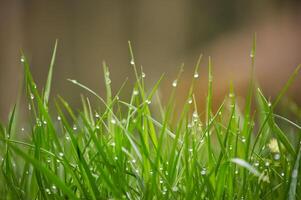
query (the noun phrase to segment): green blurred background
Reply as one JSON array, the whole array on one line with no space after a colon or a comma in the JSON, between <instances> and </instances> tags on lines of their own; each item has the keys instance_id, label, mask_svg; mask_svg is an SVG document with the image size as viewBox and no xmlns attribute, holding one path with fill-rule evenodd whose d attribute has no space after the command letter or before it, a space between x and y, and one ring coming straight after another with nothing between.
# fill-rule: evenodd
<instances>
[{"instance_id":1,"label":"green blurred background","mask_svg":"<svg viewBox=\"0 0 301 200\"><path fill-rule=\"evenodd\" d=\"M0 13L0 120L5 122L11 108L16 101L22 79L23 70L20 61L20 48L24 50L29 60L33 74L39 88L43 87L46 78L55 39L59 39L58 53L55 67L52 94L60 94L68 100L74 106L79 106L81 89L66 81L67 78L76 79L104 96L104 89L101 63L104 59L110 67L113 91L117 90L128 76L129 82L123 93L124 97L129 96L134 77L132 66L129 63L129 57L127 41L131 39L138 66L143 65L149 87L165 72L165 77L160 90L164 99L169 90L182 62L185 63L184 73L179 85L179 102L187 92L192 76L194 65L200 53L204 54L204 60L201 66L197 99L202 103L204 97L207 78L206 71L207 56L212 56L214 65L214 95L218 104L228 90L230 79L234 82L236 91L241 94L245 91L250 69L250 61L249 57L252 38L252 33L257 32L258 39L257 46L256 76L263 88L266 95L273 97L285 82L292 71L301 61L301 1L297 0L248 0L244 1L240 0L154 0L150 1L128 0L111 1L101 0L80 1L54 0L1 0ZM290 90L289 97L297 102L301 102L300 88L301 81L297 81Z\"/></svg>"}]
</instances>

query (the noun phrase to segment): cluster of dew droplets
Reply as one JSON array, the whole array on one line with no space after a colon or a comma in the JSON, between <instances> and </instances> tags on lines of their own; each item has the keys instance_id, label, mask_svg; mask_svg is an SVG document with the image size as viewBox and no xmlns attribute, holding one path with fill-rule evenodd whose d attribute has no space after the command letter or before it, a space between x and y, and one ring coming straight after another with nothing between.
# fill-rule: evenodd
<instances>
[{"instance_id":1,"label":"cluster of dew droplets","mask_svg":"<svg viewBox=\"0 0 301 200\"><path fill-rule=\"evenodd\" d=\"M40 127L42 124L41 120L38 118L36 118L36 125Z\"/></svg>"},{"instance_id":2,"label":"cluster of dew droplets","mask_svg":"<svg viewBox=\"0 0 301 200\"><path fill-rule=\"evenodd\" d=\"M46 188L45 191L49 196L51 194L51 190L48 188Z\"/></svg>"},{"instance_id":3,"label":"cluster of dew droplets","mask_svg":"<svg viewBox=\"0 0 301 200\"><path fill-rule=\"evenodd\" d=\"M145 103L149 105L150 103L151 105L151 100L147 99L146 101L145 99Z\"/></svg>"},{"instance_id":4,"label":"cluster of dew droplets","mask_svg":"<svg viewBox=\"0 0 301 200\"><path fill-rule=\"evenodd\" d=\"M106 84L109 85L111 84L111 80L109 76L110 75L109 71L106 71L105 75L106 77Z\"/></svg>"},{"instance_id":5,"label":"cluster of dew droplets","mask_svg":"<svg viewBox=\"0 0 301 200\"><path fill-rule=\"evenodd\" d=\"M202 176L206 175L207 171L207 170L204 166L201 170L201 175L204 175Z\"/></svg>"},{"instance_id":6,"label":"cluster of dew droplets","mask_svg":"<svg viewBox=\"0 0 301 200\"><path fill-rule=\"evenodd\" d=\"M192 115L193 121L193 122L197 122L198 120L198 116L199 118L197 111L195 110Z\"/></svg>"}]
</instances>

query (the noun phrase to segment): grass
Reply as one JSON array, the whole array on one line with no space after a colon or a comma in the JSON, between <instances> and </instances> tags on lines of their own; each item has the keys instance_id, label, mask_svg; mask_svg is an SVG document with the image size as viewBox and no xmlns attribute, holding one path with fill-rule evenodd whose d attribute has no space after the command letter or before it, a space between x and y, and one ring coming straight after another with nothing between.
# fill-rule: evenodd
<instances>
[{"instance_id":1,"label":"grass","mask_svg":"<svg viewBox=\"0 0 301 200\"><path fill-rule=\"evenodd\" d=\"M188 97L179 116L175 121L175 100L177 93L176 88L180 83L181 69L176 79L171 85L172 90L168 103L162 106L159 98L156 99L156 92L163 77L156 83L150 92L146 92L143 71L137 69L133 52L129 42L131 61L136 78L131 97L128 101L121 100L118 96L123 87L116 94L112 94L110 75L107 65L103 63L106 98L102 97L84 85L74 80L69 81L86 91L99 100L99 109L93 109L88 97L82 97L82 109L74 111L62 97L58 96L55 101L56 109L51 111L55 116L49 114L49 101L53 68L55 63L56 43L54 49L45 88L42 92L38 91L30 71L29 64L23 52L21 60L24 66L25 87L29 109L28 126L25 130L17 124L18 112L18 104L13 108L7 125L0 124L0 154L1 158L0 187L1 198L6 199L301 199L300 175L299 177L301 150L300 135L301 129L299 125L286 118L275 113L275 109L298 73L300 66L297 67L274 101L268 101L260 89L255 90L256 84L252 75L250 81L245 107L241 110L236 103L235 91L232 86L228 95L215 113L212 107L213 98L212 89L213 76L211 70L211 58L209 58L208 71L209 80L205 112L198 111L193 87L198 77L198 70L202 57L197 62ZM255 38L250 57L252 74L255 62L256 43ZM156 108L151 107L155 99L157 100ZM158 109L160 114L154 115L154 109ZM20 137L20 131L25 134Z\"/></svg>"}]
</instances>

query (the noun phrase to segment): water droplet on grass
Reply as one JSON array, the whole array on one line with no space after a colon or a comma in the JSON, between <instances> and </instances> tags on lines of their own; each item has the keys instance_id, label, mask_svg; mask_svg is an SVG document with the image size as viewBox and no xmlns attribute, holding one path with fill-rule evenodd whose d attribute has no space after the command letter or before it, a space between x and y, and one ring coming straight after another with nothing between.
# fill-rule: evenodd
<instances>
[{"instance_id":1,"label":"water droplet on grass","mask_svg":"<svg viewBox=\"0 0 301 200\"><path fill-rule=\"evenodd\" d=\"M173 87L177 87L177 80L174 80L172 84Z\"/></svg>"},{"instance_id":2,"label":"water droplet on grass","mask_svg":"<svg viewBox=\"0 0 301 200\"><path fill-rule=\"evenodd\" d=\"M97 118L99 118L100 117L98 113L96 113L95 116Z\"/></svg>"},{"instance_id":3,"label":"water droplet on grass","mask_svg":"<svg viewBox=\"0 0 301 200\"><path fill-rule=\"evenodd\" d=\"M246 142L246 138L244 137L243 136L241 140L244 144Z\"/></svg>"},{"instance_id":4,"label":"water droplet on grass","mask_svg":"<svg viewBox=\"0 0 301 200\"><path fill-rule=\"evenodd\" d=\"M131 66L132 65L135 65L135 63L133 59L130 61Z\"/></svg>"},{"instance_id":5,"label":"water droplet on grass","mask_svg":"<svg viewBox=\"0 0 301 200\"><path fill-rule=\"evenodd\" d=\"M115 119L111 119L111 123L114 124L116 124L116 120Z\"/></svg>"},{"instance_id":6,"label":"water droplet on grass","mask_svg":"<svg viewBox=\"0 0 301 200\"><path fill-rule=\"evenodd\" d=\"M25 61L25 57L23 56L22 55L20 59L21 63L24 63Z\"/></svg>"},{"instance_id":7,"label":"water droplet on grass","mask_svg":"<svg viewBox=\"0 0 301 200\"><path fill-rule=\"evenodd\" d=\"M191 98L189 98L188 101L189 104L193 104L191 103L193 102Z\"/></svg>"},{"instance_id":8,"label":"water droplet on grass","mask_svg":"<svg viewBox=\"0 0 301 200\"><path fill-rule=\"evenodd\" d=\"M146 100L145 103L150 104L151 104L151 101L150 100Z\"/></svg>"},{"instance_id":9,"label":"water droplet on grass","mask_svg":"<svg viewBox=\"0 0 301 200\"><path fill-rule=\"evenodd\" d=\"M142 73L142 78L145 78L146 76L146 75L143 71Z\"/></svg>"},{"instance_id":10,"label":"water droplet on grass","mask_svg":"<svg viewBox=\"0 0 301 200\"><path fill-rule=\"evenodd\" d=\"M68 135L67 135L65 136L66 140L68 140L69 142L70 138Z\"/></svg>"},{"instance_id":11,"label":"water droplet on grass","mask_svg":"<svg viewBox=\"0 0 301 200\"><path fill-rule=\"evenodd\" d=\"M47 194L51 194L51 193L50 189L46 188L45 191Z\"/></svg>"},{"instance_id":12,"label":"water droplet on grass","mask_svg":"<svg viewBox=\"0 0 301 200\"><path fill-rule=\"evenodd\" d=\"M178 187L176 186L175 185L172 189L173 192L177 192L178 191Z\"/></svg>"},{"instance_id":13,"label":"water droplet on grass","mask_svg":"<svg viewBox=\"0 0 301 200\"><path fill-rule=\"evenodd\" d=\"M193 117L196 118L198 118L198 114L197 111L194 111L193 113Z\"/></svg>"},{"instance_id":14,"label":"water droplet on grass","mask_svg":"<svg viewBox=\"0 0 301 200\"><path fill-rule=\"evenodd\" d=\"M134 90L133 93L134 97L135 96L139 94L139 91L138 90Z\"/></svg>"},{"instance_id":15,"label":"water droplet on grass","mask_svg":"<svg viewBox=\"0 0 301 200\"><path fill-rule=\"evenodd\" d=\"M53 192L55 193L57 189L55 185L51 185L53 186L51 187Z\"/></svg>"},{"instance_id":16,"label":"water droplet on grass","mask_svg":"<svg viewBox=\"0 0 301 200\"><path fill-rule=\"evenodd\" d=\"M59 116L57 116L57 120L60 121L61 121L61 117Z\"/></svg>"},{"instance_id":17,"label":"water droplet on grass","mask_svg":"<svg viewBox=\"0 0 301 200\"><path fill-rule=\"evenodd\" d=\"M269 161L266 161L265 164L266 167L269 167L270 165Z\"/></svg>"},{"instance_id":18,"label":"water droplet on grass","mask_svg":"<svg viewBox=\"0 0 301 200\"><path fill-rule=\"evenodd\" d=\"M34 96L31 92L30 94L30 97L33 101L34 97Z\"/></svg>"},{"instance_id":19,"label":"water droplet on grass","mask_svg":"<svg viewBox=\"0 0 301 200\"><path fill-rule=\"evenodd\" d=\"M23 128L22 126L21 131L24 132L25 130L24 126Z\"/></svg>"},{"instance_id":20,"label":"water droplet on grass","mask_svg":"<svg viewBox=\"0 0 301 200\"><path fill-rule=\"evenodd\" d=\"M62 157L64 156L64 153L63 152L59 152L59 156Z\"/></svg>"},{"instance_id":21,"label":"water droplet on grass","mask_svg":"<svg viewBox=\"0 0 301 200\"><path fill-rule=\"evenodd\" d=\"M196 72L195 72L193 77L196 78L200 77L198 76L200 75Z\"/></svg>"},{"instance_id":22,"label":"water droplet on grass","mask_svg":"<svg viewBox=\"0 0 301 200\"><path fill-rule=\"evenodd\" d=\"M73 128L74 131L77 130L77 127L74 123Z\"/></svg>"},{"instance_id":23,"label":"water droplet on grass","mask_svg":"<svg viewBox=\"0 0 301 200\"><path fill-rule=\"evenodd\" d=\"M213 81L213 76L211 75L209 75L208 81L211 82Z\"/></svg>"},{"instance_id":24,"label":"water droplet on grass","mask_svg":"<svg viewBox=\"0 0 301 200\"><path fill-rule=\"evenodd\" d=\"M277 160L276 161L280 159L280 157L281 157L279 153L275 153L273 158L275 159L273 160Z\"/></svg>"},{"instance_id":25,"label":"water droplet on grass","mask_svg":"<svg viewBox=\"0 0 301 200\"><path fill-rule=\"evenodd\" d=\"M203 168L201 171L201 175L206 175L207 170L205 169L207 168Z\"/></svg>"}]
</instances>

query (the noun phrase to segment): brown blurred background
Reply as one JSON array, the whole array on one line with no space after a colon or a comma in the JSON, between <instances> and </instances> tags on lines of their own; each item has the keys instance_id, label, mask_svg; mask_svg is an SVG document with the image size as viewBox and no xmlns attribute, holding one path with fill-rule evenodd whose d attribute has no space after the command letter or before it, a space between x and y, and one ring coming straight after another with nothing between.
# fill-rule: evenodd
<instances>
[{"instance_id":1,"label":"brown blurred background","mask_svg":"<svg viewBox=\"0 0 301 200\"><path fill-rule=\"evenodd\" d=\"M257 32L258 39L257 46L256 75L265 92L269 96L274 96L284 83L292 71L301 61L301 4L299 0L268 0L264 1L258 0L198 0L154 0L150 1L128 0L111 1L101 0L80 1L54 0L0 0L0 121L7 120L8 113L16 100L22 78L23 70L20 61L20 48L24 50L30 62L33 75L39 88L44 85L55 39L59 39L58 53L54 71L52 94L61 94L74 106L79 106L81 89L67 82L66 78L73 78L85 84L104 96L101 61L105 60L110 67L113 90L117 91L125 79L129 77L129 89L134 77L133 70L129 63L129 57L127 41L131 40L133 44L136 62L143 65L147 81L150 86L164 73L166 78L161 89L162 94L170 90L172 81L176 76L181 62L185 63L184 74L179 84L179 94L187 92L192 76L194 65L200 53L204 54L204 59L201 66L198 101L204 100L207 75L206 65L208 56L212 55L214 66L214 91L217 101L221 100L228 89L230 80L234 82L235 88L239 93L245 91L250 67L250 61L249 57L253 32ZM289 96L297 102L301 102L300 87L301 81L297 81L292 88ZM129 90L125 90L125 96L129 94Z\"/></svg>"}]
</instances>

